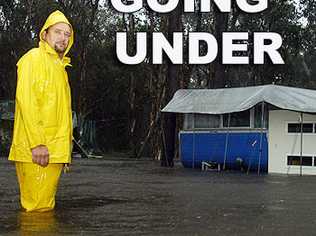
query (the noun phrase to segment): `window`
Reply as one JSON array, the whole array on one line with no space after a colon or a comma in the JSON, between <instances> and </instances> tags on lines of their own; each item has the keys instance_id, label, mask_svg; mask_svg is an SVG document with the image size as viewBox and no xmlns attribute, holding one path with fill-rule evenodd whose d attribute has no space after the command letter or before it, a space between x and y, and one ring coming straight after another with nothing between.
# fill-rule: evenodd
<instances>
[{"instance_id":1,"label":"window","mask_svg":"<svg viewBox=\"0 0 316 236\"><path fill-rule=\"evenodd\" d=\"M270 105L266 104L264 105L263 124L260 123L262 123L262 104L260 103L254 106L254 128L262 128L263 125L265 126L263 128L268 128L268 113L269 115L268 106Z\"/></svg>"},{"instance_id":2,"label":"window","mask_svg":"<svg viewBox=\"0 0 316 236\"><path fill-rule=\"evenodd\" d=\"M219 115L201 114L195 114L195 128L219 128L220 126L220 117Z\"/></svg>"},{"instance_id":3,"label":"window","mask_svg":"<svg viewBox=\"0 0 316 236\"><path fill-rule=\"evenodd\" d=\"M301 124L299 123L289 123L288 126L288 133L300 133L301 131ZM303 126L303 133L313 133L313 123L304 123Z\"/></svg>"},{"instance_id":4,"label":"window","mask_svg":"<svg viewBox=\"0 0 316 236\"><path fill-rule=\"evenodd\" d=\"M220 126L220 115L202 114L185 114L184 124L184 128L187 129L191 129L196 128L200 129L219 128Z\"/></svg>"},{"instance_id":5,"label":"window","mask_svg":"<svg viewBox=\"0 0 316 236\"><path fill-rule=\"evenodd\" d=\"M294 165L299 166L300 164L300 156L288 156L287 159L287 165ZM313 157L311 156L302 156L302 166L313 166ZM314 161L315 163L315 160Z\"/></svg>"},{"instance_id":6,"label":"window","mask_svg":"<svg viewBox=\"0 0 316 236\"><path fill-rule=\"evenodd\" d=\"M189 130L195 128L193 127L194 121L194 114L184 114L184 124L183 126L185 130Z\"/></svg>"},{"instance_id":7,"label":"window","mask_svg":"<svg viewBox=\"0 0 316 236\"><path fill-rule=\"evenodd\" d=\"M184 114L184 118L183 125L184 130L201 129L206 129L204 130L212 129L221 128L219 129L225 128L223 129L232 128L243 128L247 129L252 128L261 128L261 104L256 105L256 109L253 108L245 111L225 114L221 115L209 114L194 114L192 113L188 114ZM268 111L265 111L264 120L264 128L266 129L268 127L268 123L267 119L268 115Z\"/></svg>"},{"instance_id":8,"label":"window","mask_svg":"<svg viewBox=\"0 0 316 236\"><path fill-rule=\"evenodd\" d=\"M250 127L250 110L247 110L245 111L233 113L230 114L230 121L229 118L229 114L224 114L223 117L223 126L226 127Z\"/></svg>"}]
</instances>

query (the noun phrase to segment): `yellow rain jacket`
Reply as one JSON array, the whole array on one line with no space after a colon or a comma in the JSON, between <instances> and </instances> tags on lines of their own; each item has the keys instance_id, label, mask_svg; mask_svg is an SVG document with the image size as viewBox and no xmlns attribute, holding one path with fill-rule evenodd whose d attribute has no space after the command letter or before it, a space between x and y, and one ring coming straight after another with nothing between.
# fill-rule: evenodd
<instances>
[{"instance_id":1,"label":"yellow rain jacket","mask_svg":"<svg viewBox=\"0 0 316 236\"><path fill-rule=\"evenodd\" d=\"M71 25L64 15L59 11L54 11L47 19L40 33L40 40L38 48L34 48L27 52L17 63L18 70L17 71L18 76L16 94L16 103L14 127L13 139L9 157L9 161L32 162L32 156L31 149L39 145L43 145L47 146L49 153L49 163L69 163L71 159L72 131L72 117L70 88L68 82L68 77L65 68L70 62L70 58L66 57L60 58L53 48L42 39L42 32L54 24L62 22ZM74 41L73 31L66 51L64 55L68 53Z\"/></svg>"}]
</instances>

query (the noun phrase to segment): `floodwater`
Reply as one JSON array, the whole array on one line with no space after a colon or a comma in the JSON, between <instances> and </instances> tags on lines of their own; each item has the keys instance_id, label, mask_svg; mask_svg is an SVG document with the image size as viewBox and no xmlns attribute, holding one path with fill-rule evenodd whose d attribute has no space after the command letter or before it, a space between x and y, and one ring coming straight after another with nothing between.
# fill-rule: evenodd
<instances>
[{"instance_id":1,"label":"floodwater","mask_svg":"<svg viewBox=\"0 0 316 236\"><path fill-rule=\"evenodd\" d=\"M172 168L161 168L158 162L147 160L115 159L74 159L70 173L62 175L56 199L56 210L46 213L27 213L19 211L18 189L14 166L5 159L1 157L0 162L0 235L156 235L276 235L316 235L316 176L257 175L253 174L248 175L238 172L203 172L199 170L184 169L179 162Z\"/></svg>"}]
</instances>

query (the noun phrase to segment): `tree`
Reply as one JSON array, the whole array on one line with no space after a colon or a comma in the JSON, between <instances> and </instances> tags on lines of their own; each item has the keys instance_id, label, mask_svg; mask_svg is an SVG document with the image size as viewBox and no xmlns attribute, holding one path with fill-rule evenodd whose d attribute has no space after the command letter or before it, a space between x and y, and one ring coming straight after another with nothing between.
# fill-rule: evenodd
<instances>
[{"instance_id":1,"label":"tree","mask_svg":"<svg viewBox=\"0 0 316 236\"><path fill-rule=\"evenodd\" d=\"M195 13L183 13L182 1L176 10L167 14L159 14L150 10L146 4L141 12L130 14L123 14L114 10L109 1L89 0L76 1L70 0L0 0L0 99L14 99L16 80L16 62L27 50L38 45L38 33L49 13L57 9L63 11L70 20L75 31L75 43L70 53L73 67L68 69L73 97L73 108L79 116L82 124L85 120L95 122L97 127L96 132L97 140L103 151L120 150L126 151L134 157L150 156L156 159L161 158L163 166L172 166L172 160L177 154L177 142L176 133L182 127L181 119L171 114L161 114L161 110L172 98L178 88L205 88L234 87L268 84L273 83L310 88L316 88L316 57L315 0L301 0L299 10L292 0L271 0L268 9L258 14L248 14L241 11L233 0L231 13L220 13L214 4L210 13L202 13L197 10ZM265 65L222 65L220 56L214 63L206 65L189 65L187 61L188 38L186 33L192 31L214 33L220 46L222 31L240 31L249 32L249 39L247 43L250 50L245 54L252 60L252 31L268 31L281 33L284 41L280 51L286 63L285 65L272 65L268 59ZM115 51L116 31L126 31L129 37L128 46L131 54L135 53L135 32L144 31L149 34L162 31L172 45L172 33L176 31L184 31L184 65L174 65L165 57L162 65L153 65L151 56L152 44L151 37L148 38L147 49L148 55L143 63L133 66L125 65L118 61ZM207 48L202 44L200 48L201 54L205 53ZM200 6L200 0L195 0L196 6Z\"/></svg>"}]
</instances>

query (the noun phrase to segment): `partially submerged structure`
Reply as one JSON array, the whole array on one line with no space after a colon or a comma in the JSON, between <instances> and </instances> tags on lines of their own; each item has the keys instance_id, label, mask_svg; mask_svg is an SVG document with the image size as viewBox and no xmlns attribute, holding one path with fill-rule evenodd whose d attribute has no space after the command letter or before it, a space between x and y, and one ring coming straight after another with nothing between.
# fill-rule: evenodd
<instances>
[{"instance_id":1,"label":"partially submerged structure","mask_svg":"<svg viewBox=\"0 0 316 236\"><path fill-rule=\"evenodd\" d=\"M202 162L215 163L221 165L222 170L227 168L262 171L271 173L306 174L316 174L316 91L312 90L274 85L265 85L252 87L215 89L194 89L178 90L172 99L162 111L184 114L184 125L179 134L179 148L181 160L185 167L200 167Z\"/></svg>"}]
</instances>

